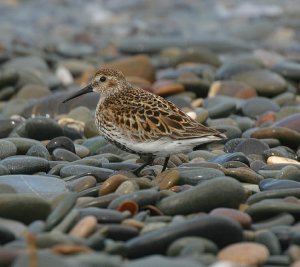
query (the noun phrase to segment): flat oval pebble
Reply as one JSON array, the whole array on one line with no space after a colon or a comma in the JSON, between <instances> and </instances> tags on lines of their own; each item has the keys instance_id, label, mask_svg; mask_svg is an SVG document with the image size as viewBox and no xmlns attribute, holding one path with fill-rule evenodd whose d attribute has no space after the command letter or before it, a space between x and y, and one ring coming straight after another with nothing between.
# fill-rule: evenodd
<instances>
[{"instance_id":1,"label":"flat oval pebble","mask_svg":"<svg viewBox=\"0 0 300 267\"><path fill-rule=\"evenodd\" d=\"M93 216L87 216L83 218L71 229L70 234L71 237L72 236L76 237L85 238L90 235L96 230L97 224L97 219Z\"/></svg>"},{"instance_id":2,"label":"flat oval pebble","mask_svg":"<svg viewBox=\"0 0 300 267\"><path fill-rule=\"evenodd\" d=\"M134 180L128 180L126 181L125 181L116 189L115 193L122 195L125 195L133 192L137 192L139 190L139 186L137 182Z\"/></svg>"},{"instance_id":3,"label":"flat oval pebble","mask_svg":"<svg viewBox=\"0 0 300 267\"><path fill-rule=\"evenodd\" d=\"M300 182L295 181L291 180L280 180L269 178L261 181L259 185L261 191L274 190L281 189L285 189L300 188Z\"/></svg>"},{"instance_id":4,"label":"flat oval pebble","mask_svg":"<svg viewBox=\"0 0 300 267\"><path fill-rule=\"evenodd\" d=\"M103 181L107 179L113 172L113 170L108 169L104 168L100 168L91 166L79 165L66 165L68 166L64 166L60 171L61 178L62 177L66 177L74 175L83 174L89 173L95 177L96 177L97 181Z\"/></svg>"},{"instance_id":5,"label":"flat oval pebble","mask_svg":"<svg viewBox=\"0 0 300 267\"><path fill-rule=\"evenodd\" d=\"M52 153L54 157L55 160L60 161L58 160L71 162L73 161L80 160L80 157L73 153L65 149L59 148L55 148Z\"/></svg>"},{"instance_id":6,"label":"flat oval pebble","mask_svg":"<svg viewBox=\"0 0 300 267\"><path fill-rule=\"evenodd\" d=\"M50 155L47 149L44 145L40 144L36 144L32 146L31 146L27 152L26 155L31 156L44 158L44 159L48 160L50 159Z\"/></svg>"},{"instance_id":7,"label":"flat oval pebble","mask_svg":"<svg viewBox=\"0 0 300 267\"><path fill-rule=\"evenodd\" d=\"M6 175L0 176L0 184L7 185L11 187L15 192L20 193L30 193L38 195L44 199L51 200L63 193L68 192L66 184L63 180L52 177L48 177L39 175L26 175L21 174L17 175Z\"/></svg>"},{"instance_id":8,"label":"flat oval pebble","mask_svg":"<svg viewBox=\"0 0 300 267\"><path fill-rule=\"evenodd\" d=\"M214 215L227 217L236 221L244 228L249 228L252 223L252 221L251 217L247 214L241 211L235 209L227 208L215 208L217 209L213 209L209 214Z\"/></svg>"},{"instance_id":9,"label":"flat oval pebble","mask_svg":"<svg viewBox=\"0 0 300 267\"><path fill-rule=\"evenodd\" d=\"M232 99L228 97L222 96L215 96L217 97L210 98L206 98L204 102L204 108L207 109L210 118L220 118L228 116L236 110L236 102Z\"/></svg>"},{"instance_id":10,"label":"flat oval pebble","mask_svg":"<svg viewBox=\"0 0 300 267\"><path fill-rule=\"evenodd\" d=\"M259 243L267 247L270 254L271 255L277 255L281 254L281 247L279 241L276 236L272 231L268 230L260 230L255 233L255 242Z\"/></svg>"},{"instance_id":11,"label":"flat oval pebble","mask_svg":"<svg viewBox=\"0 0 300 267\"><path fill-rule=\"evenodd\" d=\"M233 244L221 250L218 254L218 260L225 261L227 261L238 265L255 266L260 266L266 262L269 256L269 253L267 249L264 245L253 243L255 242L243 242L245 243L241 243Z\"/></svg>"},{"instance_id":12,"label":"flat oval pebble","mask_svg":"<svg viewBox=\"0 0 300 267\"><path fill-rule=\"evenodd\" d=\"M241 109L244 115L252 118L256 118L258 116L270 111L272 111L276 112L280 110L280 107L273 101L265 97L256 97L248 100L242 105Z\"/></svg>"},{"instance_id":13,"label":"flat oval pebble","mask_svg":"<svg viewBox=\"0 0 300 267\"><path fill-rule=\"evenodd\" d=\"M265 150L269 149L269 146L264 142L260 140L252 138L248 138L250 139L242 140L238 143L233 152L241 152L247 155L253 154L262 155Z\"/></svg>"},{"instance_id":14,"label":"flat oval pebble","mask_svg":"<svg viewBox=\"0 0 300 267\"><path fill-rule=\"evenodd\" d=\"M209 158L209 162L213 162L215 163L222 164L229 161L237 161L247 164L245 165L250 165L249 160L246 156L246 155L240 152L237 152L233 153L228 153L214 157L210 159Z\"/></svg>"},{"instance_id":15,"label":"flat oval pebble","mask_svg":"<svg viewBox=\"0 0 300 267\"><path fill-rule=\"evenodd\" d=\"M300 165L300 162L299 161L288 158L281 157L275 156L269 156L267 160L267 164L271 164L269 165L276 164L293 164Z\"/></svg>"},{"instance_id":16,"label":"flat oval pebble","mask_svg":"<svg viewBox=\"0 0 300 267\"><path fill-rule=\"evenodd\" d=\"M80 192L87 189L95 186L97 182L97 180L93 177L95 176L88 175L86 176L84 176L77 179L69 182L68 185L68 187L71 191Z\"/></svg>"},{"instance_id":17,"label":"flat oval pebble","mask_svg":"<svg viewBox=\"0 0 300 267\"><path fill-rule=\"evenodd\" d=\"M231 208L237 208L245 199L245 193L240 183L235 180L231 178L225 177L221 177L219 178L215 178L209 181L203 183L183 192L172 195L161 200L156 206L166 215L187 214L198 212L208 212L215 208L221 206ZM220 190L216 190L217 187Z\"/></svg>"},{"instance_id":18,"label":"flat oval pebble","mask_svg":"<svg viewBox=\"0 0 300 267\"><path fill-rule=\"evenodd\" d=\"M156 176L154 182L159 186L160 190L168 189L172 187L173 186L177 185L178 181L179 183L180 174L178 170L167 170Z\"/></svg>"},{"instance_id":19,"label":"flat oval pebble","mask_svg":"<svg viewBox=\"0 0 300 267\"><path fill-rule=\"evenodd\" d=\"M128 250L128 258L134 258L152 254L164 254L171 243L177 239L186 236L197 236L206 238L214 242L218 247L223 247L229 244L241 241L243 239L240 225L233 221L223 217L217 217L208 215L206 216L201 216L191 219L187 219L181 222L158 229L132 239L127 242L126 246ZM222 239L218 237L218 233L227 233Z\"/></svg>"},{"instance_id":20,"label":"flat oval pebble","mask_svg":"<svg viewBox=\"0 0 300 267\"><path fill-rule=\"evenodd\" d=\"M295 62L289 61L281 61L273 66L272 69L274 71L280 74L284 77L289 78L295 80L299 80L300 70L300 64Z\"/></svg>"},{"instance_id":21,"label":"flat oval pebble","mask_svg":"<svg viewBox=\"0 0 300 267\"><path fill-rule=\"evenodd\" d=\"M248 71L237 74L232 77L232 79L238 81L242 81L248 84L254 88L255 88L258 94L266 96L273 96L281 93L285 91L287 87L286 81L279 75L275 73L265 69L266 70L256 70Z\"/></svg>"},{"instance_id":22,"label":"flat oval pebble","mask_svg":"<svg viewBox=\"0 0 300 267\"><path fill-rule=\"evenodd\" d=\"M0 140L0 148L1 146L0 153L0 160L10 156L16 155L17 151L17 150L16 146L12 142L4 140Z\"/></svg>"},{"instance_id":23,"label":"flat oval pebble","mask_svg":"<svg viewBox=\"0 0 300 267\"><path fill-rule=\"evenodd\" d=\"M251 137L259 139L272 138L278 139L282 144L290 147L293 148L298 146L300 142L300 134L296 131L281 127L272 128L270 127L265 127L267 128L258 129L251 133Z\"/></svg>"},{"instance_id":24,"label":"flat oval pebble","mask_svg":"<svg viewBox=\"0 0 300 267\"><path fill-rule=\"evenodd\" d=\"M42 198L37 196L34 194L22 193L17 194L0 194L0 217L16 220L22 222L26 224L30 223L33 221L41 219L42 220L46 219L51 210L50 203L46 201ZM32 212L33 209L36 212Z\"/></svg>"},{"instance_id":25,"label":"flat oval pebble","mask_svg":"<svg viewBox=\"0 0 300 267\"><path fill-rule=\"evenodd\" d=\"M129 213L122 213L118 211L114 210L101 208L97 207L88 207L86 208L81 208L79 209L79 213L81 217L90 216L92 216L96 218L99 223L119 223L129 216Z\"/></svg>"},{"instance_id":26,"label":"flat oval pebble","mask_svg":"<svg viewBox=\"0 0 300 267\"><path fill-rule=\"evenodd\" d=\"M225 175L230 176L228 177L233 177L240 181L241 182L254 184L258 184L260 182L264 179L264 177L257 173L252 170L252 169L244 167L241 167L237 168L228 168L224 170Z\"/></svg>"},{"instance_id":27,"label":"flat oval pebble","mask_svg":"<svg viewBox=\"0 0 300 267\"><path fill-rule=\"evenodd\" d=\"M99 193L99 195L105 195L113 192L117 189L120 184L128 179L128 177L120 174L110 176L108 179L106 179L100 188Z\"/></svg>"},{"instance_id":28,"label":"flat oval pebble","mask_svg":"<svg viewBox=\"0 0 300 267\"><path fill-rule=\"evenodd\" d=\"M74 153L75 153L75 147L73 142L70 138L63 136L59 136L54 138L47 143L46 147L51 154L56 148L63 148Z\"/></svg>"},{"instance_id":29,"label":"flat oval pebble","mask_svg":"<svg viewBox=\"0 0 300 267\"><path fill-rule=\"evenodd\" d=\"M294 130L298 132L300 131L300 113L296 113L283 118L274 122L271 126L274 127L283 127L288 128L292 130Z\"/></svg>"},{"instance_id":30,"label":"flat oval pebble","mask_svg":"<svg viewBox=\"0 0 300 267\"><path fill-rule=\"evenodd\" d=\"M36 145L40 145L40 142L32 139L27 138L15 137L10 137L8 138L2 139L14 143L17 148L17 154L25 154L31 146Z\"/></svg>"},{"instance_id":31,"label":"flat oval pebble","mask_svg":"<svg viewBox=\"0 0 300 267\"><path fill-rule=\"evenodd\" d=\"M49 169L49 162L43 158L37 157L18 155L16 156L7 157L1 161L0 160L0 164L5 165L3 166L7 167L11 174L31 174L37 172L44 171L48 171Z\"/></svg>"}]
</instances>

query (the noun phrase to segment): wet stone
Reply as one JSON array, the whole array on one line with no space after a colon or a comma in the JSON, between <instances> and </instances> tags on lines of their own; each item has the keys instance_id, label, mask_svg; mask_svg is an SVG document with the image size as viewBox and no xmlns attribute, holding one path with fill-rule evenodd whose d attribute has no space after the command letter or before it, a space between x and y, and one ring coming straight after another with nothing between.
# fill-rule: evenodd
<instances>
[{"instance_id":1,"label":"wet stone","mask_svg":"<svg viewBox=\"0 0 300 267\"><path fill-rule=\"evenodd\" d=\"M161 200L156 206L166 215L187 214L198 212L208 212L215 208L221 206L231 208L237 208L245 199L245 193L240 183L235 180L231 178L225 177L221 177L212 179L183 192L172 195ZM219 191L215 188L222 188L222 194L219 194Z\"/></svg>"},{"instance_id":2,"label":"wet stone","mask_svg":"<svg viewBox=\"0 0 300 267\"><path fill-rule=\"evenodd\" d=\"M168 189L175 185L177 185L179 181L180 177L180 173L176 170L167 170L157 176L156 177L154 180L155 183L159 186L160 190Z\"/></svg>"},{"instance_id":3,"label":"wet stone","mask_svg":"<svg viewBox=\"0 0 300 267\"><path fill-rule=\"evenodd\" d=\"M100 189L99 193L100 195L104 195L115 192L119 185L128 179L128 177L120 174L110 176L108 179L105 180Z\"/></svg>"},{"instance_id":4,"label":"wet stone","mask_svg":"<svg viewBox=\"0 0 300 267\"><path fill-rule=\"evenodd\" d=\"M241 182L255 184L259 184L262 180L263 182L264 177L258 174L249 168L244 167L240 167L238 168L228 168L224 170L225 175L236 178L238 180Z\"/></svg>"},{"instance_id":5,"label":"wet stone","mask_svg":"<svg viewBox=\"0 0 300 267\"><path fill-rule=\"evenodd\" d=\"M17 151L17 150L16 146L12 142L4 140L0 140L0 148L1 146L0 153L0 160L10 156L16 155Z\"/></svg>"},{"instance_id":6,"label":"wet stone","mask_svg":"<svg viewBox=\"0 0 300 267\"><path fill-rule=\"evenodd\" d=\"M240 152L237 152L233 153L228 153L214 157L214 158L209 159L209 162L213 162L215 163L222 164L229 161L239 161L243 163L244 163L249 166L249 160L246 156L246 155Z\"/></svg>"},{"instance_id":7,"label":"wet stone","mask_svg":"<svg viewBox=\"0 0 300 267\"><path fill-rule=\"evenodd\" d=\"M63 180L52 177L48 177L39 175L30 175L21 174L17 175L6 175L0 176L0 184L3 185L5 184L13 189L14 192L28 194L32 193L38 195L44 199L51 200L60 195L68 191L66 187L66 183Z\"/></svg>"},{"instance_id":8,"label":"wet stone","mask_svg":"<svg viewBox=\"0 0 300 267\"><path fill-rule=\"evenodd\" d=\"M37 172L44 171L48 171L49 169L49 163L48 161L44 159L39 157L26 156L16 155L18 156L13 156L3 159L0 163L6 167L7 167L11 174L31 174Z\"/></svg>"},{"instance_id":9,"label":"wet stone","mask_svg":"<svg viewBox=\"0 0 300 267\"><path fill-rule=\"evenodd\" d=\"M50 159L50 155L47 149L44 145L40 144L36 144L32 146L31 146L27 152L26 154L27 156L40 157L45 159L48 160Z\"/></svg>"},{"instance_id":10,"label":"wet stone","mask_svg":"<svg viewBox=\"0 0 300 267\"><path fill-rule=\"evenodd\" d=\"M75 153L75 147L73 142L70 138L63 136L58 136L60 137L56 137L49 141L49 142L46 146L46 147L51 154L56 148L62 148L74 153Z\"/></svg>"},{"instance_id":11,"label":"wet stone","mask_svg":"<svg viewBox=\"0 0 300 267\"><path fill-rule=\"evenodd\" d=\"M275 73L265 69L266 70L256 70L248 71L237 74L232 77L232 79L238 81L242 81L248 84L254 88L255 88L257 92L259 95L268 96L272 96L277 95L285 91L287 87L286 81L279 75Z\"/></svg>"},{"instance_id":12,"label":"wet stone","mask_svg":"<svg viewBox=\"0 0 300 267\"><path fill-rule=\"evenodd\" d=\"M37 140L43 140L50 139L63 135L63 133L62 129L58 123L53 120L49 118L43 117L38 117L36 118L31 118L26 120L25 130L27 135L26 137L31 138Z\"/></svg>"},{"instance_id":13,"label":"wet stone","mask_svg":"<svg viewBox=\"0 0 300 267\"><path fill-rule=\"evenodd\" d=\"M286 189L291 188L289 189L296 188L300 188L300 182L295 181L291 180L280 180L269 178L267 178L260 182L259 186L261 191L273 190L280 189Z\"/></svg>"},{"instance_id":14,"label":"wet stone","mask_svg":"<svg viewBox=\"0 0 300 267\"><path fill-rule=\"evenodd\" d=\"M164 254L171 243L179 238L187 236L203 237L212 241L219 247L223 247L229 244L241 241L243 237L241 228L239 224L226 218L207 215L208 216L199 216L191 219L187 219L181 222L158 229L134 238L130 240L126 243L129 258L134 258L152 254ZM218 233L220 232L227 233L226 237L220 239Z\"/></svg>"},{"instance_id":15,"label":"wet stone","mask_svg":"<svg viewBox=\"0 0 300 267\"><path fill-rule=\"evenodd\" d=\"M76 192L80 192L87 189L92 187L96 185L97 181L96 180L93 176L89 175L90 176L84 176L77 179L69 182L68 184L68 188L72 191Z\"/></svg>"},{"instance_id":16,"label":"wet stone","mask_svg":"<svg viewBox=\"0 0 300 267\"><path fill-rule=\"evenodd\" d=\"M127 180L120 184L118 188L116 189L115 193L122 195L123 195L138 191L139 190L139 186L137 182L133 180Z\"/></svg>"},{"instance_id":17,"label":"wet stone","mask_svg":"<svg viewBox=\"0 0 300 267\"><path fill-rule=\"evenodd\" d=\"M269 149L269 146L265 143L257 139L252 138L248 138L250 139L243 140L236 146L233 152L241 152L245 154L246 155L255 154L262 155L265 150Z\"/></svg>"},{"instance_id":18,"label":"wet stone","mask_svg":"<svg viewBox=\"0 0 300 267\"><path fill-rule=\"evenodd\" d=\"M267 249L264 245L253 243L255 242L246 242L242 243L239 243L228 246L221 250L218 254L218 260L230 262L239 265L256 266L260 266L267 261L268 257L269 257L269 253Z\"/></svg>"},{"instance_id":19,"label":"wet stone","mask_svg":"<svg viewBox=\"0 0 300 267\"><path fill-rule=\"evenodd\" d=\"M241 108L244 115L252 118L256 118L258 116L270 111L274 111L275 112L279 111L280 107L273 101L265 97L256 97L248 100L243 104Z\"/></svg>"},{"instance_id":20,"label":"wet stone","mask_svg":"<svg viewBox=\"0 0 300 267\"><path fill-rule=\"evenodd\" d=\"M63 161L74 162L72 161L80 160L80 157L73 153L65 149L61 148L55 148L52 153L54 157L54 159L59 161L59 160Z\"/></svg>"},{"instance_id":21,"label":"wet stone","mask_svg":"<svg viewBox=\"0 0 300 267\"><path fill-rule=\"evenodd\" d=\"M27 224L35 220L43 219L43 220L47 217L51 210L50 204L43 199L32 194L25 194L19 193L21 194L0 194L0 217L16 220ZM36 212L31 212L34 210Z\"/></svg>"},{"instance_id":22,"label":"wet stone","mask_svg":"<svg viewBox=\"0 0 300 267\"><path fill-rule=\"evenodd\" d=\"M113 172L113 170L111 170L104 168L95 167L91 166L79 165L66 165L68 166L64 166L60 171L61 178L62 177L66 177L76 175L84 174L89 173L94 176L97 180L98 181L103 181L107 179Z\"/></svg>"}]
</instances>

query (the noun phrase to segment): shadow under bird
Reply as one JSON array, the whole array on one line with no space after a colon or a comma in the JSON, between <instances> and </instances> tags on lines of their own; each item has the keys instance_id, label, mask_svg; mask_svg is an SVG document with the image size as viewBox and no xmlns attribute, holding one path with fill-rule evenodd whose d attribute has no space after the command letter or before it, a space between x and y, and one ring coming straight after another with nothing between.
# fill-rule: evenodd
<instances>
[{"instance_id":1,"label":"shadow under bird","mask_svg":"<svg viewBox=\"0 0 300 267\"><path fill-rule=\"evenodd\" d=\"M189 151L197 146L226 138L226 136L217 130L204 126L187 115L172 103L161 97L131 85L120 71L113 69L102 68L96 72L91 83L84 88L78 91L63 101L63 103L87 93L96 92L101 94L95 113L95 123L98 129L106 139L121 149L128 152L148 157L148 161L133 172L137 174L147 165L151 164L156 156L166 157L162 171L166 169L170 155Z\"/></svg>"}]
</instances>

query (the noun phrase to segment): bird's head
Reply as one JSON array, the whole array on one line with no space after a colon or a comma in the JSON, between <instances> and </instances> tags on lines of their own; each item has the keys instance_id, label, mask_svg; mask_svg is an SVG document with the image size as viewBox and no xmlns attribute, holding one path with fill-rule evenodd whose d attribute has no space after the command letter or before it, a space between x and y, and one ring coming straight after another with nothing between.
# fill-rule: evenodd
<instances>
[{"instance_id":1,"label":"bird's head","mask_svg":"<svg viewBox=\"0 0 300 267\"><path fill-rule=\"evenodd\" d=\"M96 72L92 80L91 84L88 85L82 89L73 94L62 102L64 103L72 99L91 92L95 92L100 93L102 97L105 97L110 95L116 92L117 91L122 90L123 87L127 85L127 82L123 73L114 69L102 68Z\"/></svg>"}]
</instances>

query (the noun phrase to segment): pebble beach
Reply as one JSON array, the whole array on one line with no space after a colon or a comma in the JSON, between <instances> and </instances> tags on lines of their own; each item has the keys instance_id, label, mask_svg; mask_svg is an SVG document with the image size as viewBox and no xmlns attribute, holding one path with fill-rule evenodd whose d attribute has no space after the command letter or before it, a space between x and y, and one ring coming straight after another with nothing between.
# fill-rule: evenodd
<instances>
[{"instance_id":1,"label":"pebble beach","mask_svg":"<svg viewBox=\"0 0 300 267\"><path fill-rule=\"evenodd\" d=\"M223 0L206 1L96 0L87 1L81 0L2 0L0 4L0 267L54 267L233 267L237 266L266 267L300 267L300 6L297 0L275 1L259 0L245 1ZM130 83L167 99L200 123L223 132L228 139L202 146L188 153L171 155L167 171L161 172L164 158L158 157L137 176L132 171L142 164L144 159L119 149L99 134L94 121L99 95L91 93L63 104L63 100L89 83L96 70L104 66L122 71Z\"/></svg>"}]
</instances>

